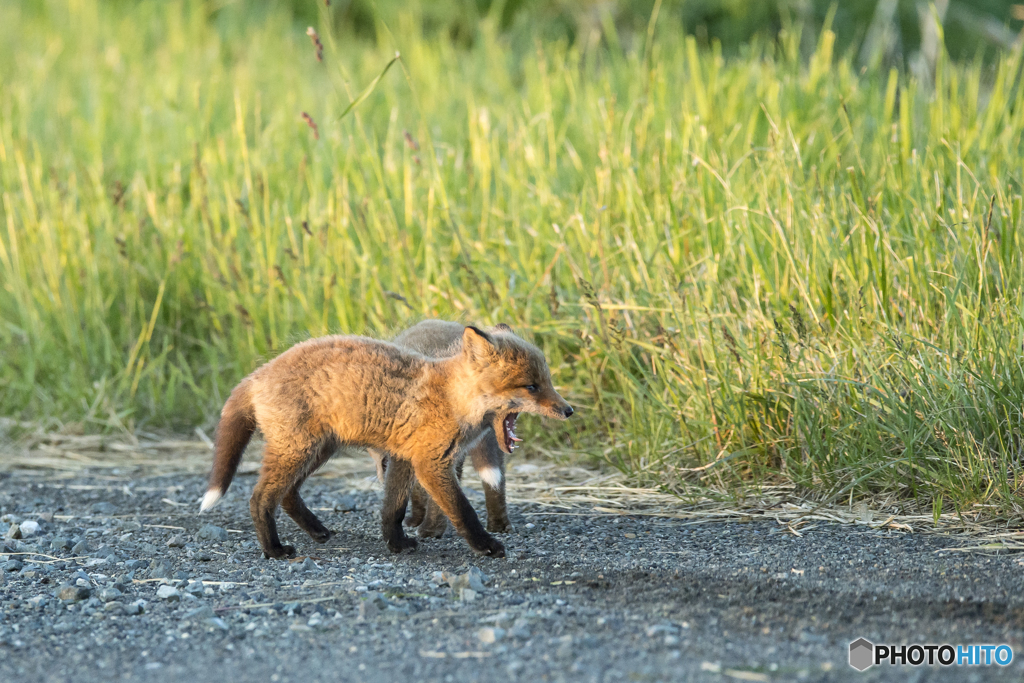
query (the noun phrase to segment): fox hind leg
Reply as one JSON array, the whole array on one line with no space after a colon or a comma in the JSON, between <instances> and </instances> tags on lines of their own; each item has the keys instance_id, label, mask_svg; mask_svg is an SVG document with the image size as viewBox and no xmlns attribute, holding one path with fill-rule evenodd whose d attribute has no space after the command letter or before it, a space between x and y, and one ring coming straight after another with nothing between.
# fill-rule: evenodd
<instances>
[{"instance_id":1,"label":"fox hind leg","mask_svg":"<svg viewBox=\"0 0 1024 683\"><path fill-rule=\"evenodd\" d=\"M367 451L371 456L375 462L376 470L378 481L382 484L384 484L389 456L385 452L372 448L367 448Z\"/></svg>"},{"instance_id":2,"label":"fox hind leg","mask_svg":"<svg viewBox=\"0 0 1024 683\"><path fill-rule=\"evenodd\" d=\"M441 538L448 527L448 520L441 508L429 496L424 489L423 494L426 499L425 508L422 521L418 526L417 535L422 538ZM417 488L423 488L417 484Z\"/></svg>"},{"instance_id":3,"label":"fox hind leg","mask_svg":"<svg viewBox=\"0 0 1024 683\"><path fill-rule=\"evenodd\" d=\"M295 556L294 546L281 544L275 518L278 507L283 505L287 513L316 540L329 538L330 533L306 506L297 492L306 477L317 469L333 452L333 443L310 444L306 447L284 447L278 441L268 440L259 479L253 491L250 508L258 539L267 558L286 558Z\"/></svg>"},{"instance_id":4,"label":"fox hind leg","mask_svg":"<svg viewBox=\"0 0 1024 683\"><path fill-rule=\"evenodd\" d=\"M414 482L412 492L409 498L411 509L410 515L404 519L404 525L411 527L415 527L420 525L424 518L427 502L429 498L421 486ZM394 459L385 452L370 448L368 451L375 461L378 480L385 485L388 469L388 462Z\"/></svg>"},{"instance_id":5,"label":"fox hind leg","mask_svg":"<svg viewBox=\"0 0 1024 683\"><path fill-rule=\"evenodd\" d=\"M289 489L282 501L282 507L289 516L317 543L325 543L331 538L331 531L325 527L312 511L307 507L299 494L299 488L303 482L299 481Z\"/></svg>"},{"instance_id":6,"label":"fox hind leg","mask_svg":"<svg viewBox=\"0 0 1024 683\"><path fill-rule=\"evenodd\" d=\"M413 485L410 501L410 515L405 521L406 526L413 527L418 527L423 523L426 515L428 505L433 504L423 487L417 481Z\"/></svg>"},{"instance_id":7,"label":"fox hind leg","mask_svg":"<svg viewBox=\"0 0 1024 683\"><path fill-rule=\"evenodd\" d=\"M391 457L388 463L385 479L385 492L381 515L382 533L389 549L395 553L399 553L406 549L414 549L417 545L417 540L406 536L402 524L405 514L411 486L413 482L413 468L410 462Z\"/></svg>"},{"instance_id":8,"label":"fox hind leg","mask_svg":"<svg viewBox=\"0 0 1024 683\"><path fill-rule=\"evenodd\" d=\"M313 448L309 456L303 459L298 470L295 474L294 482L288 490L282 500L282 506L285 511L294 521L302 529L317 543L325 543L331 538L331 533L305 504L298 492L307 477L321 467L335 451L337 446L333 440L327 439Z\"/></svg>"},{"instance_id":9,"label":"fox hind leg","mask_svg":"<svg viewBox=\"0 0 1024 683\"><path fill-rule=\"evenodd\" d=\"M295 556L295 547L288 545L282 545L278 534L275 516L278 507L287 494L294 482L294 475L289 477L292 461L300 459L269 444L265 450L263 464L260 475L250 500L250 510L258 539L266 558L286 558Z\"/></svg>"}]
</instances>

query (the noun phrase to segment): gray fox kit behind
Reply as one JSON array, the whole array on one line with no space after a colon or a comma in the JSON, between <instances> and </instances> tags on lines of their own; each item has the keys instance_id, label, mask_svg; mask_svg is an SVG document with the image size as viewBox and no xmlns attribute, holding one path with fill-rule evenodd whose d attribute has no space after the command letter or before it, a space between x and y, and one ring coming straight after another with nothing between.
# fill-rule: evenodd
<instances>
[{"instance_id":1,"label":"gray fox kit behind","mask_svg":"<svg viewBox=\"0 0 1024 683\"><path fill-rule=\"evenodd\" d=\"M487 531L492 532L504 532L510 529L505 494L505 455L500 448L494 431L488 423L474 441L466 444L456 462L457 474L460 481L463 461L467 454L484 485L487 514ZM404 331L392 340L395 344L434 358L449 357L459 353L464 326L456 322L437 320L425 320ZM411 497L411 515L405 520L406 526L417 527L419 537L441 537L447 526L447 518L418 482L414 482ZM376 462L379 481L384 484L388 459L387 454L371 448L370 453ZM499 324L487 332L513 332L512 328L504 324Z\"/></svg>"},{"instance_id":2,"label":"gray fox kit behind","mask_svg":"<svg viewBox=\"0 0 1024 683\"><path fill-rule=\"evenodd\" d=\"M332 534L300 499L299 488L341 446L372 448L389 454L382 527L389 547L394 552L417 545L403 533L402 524L413 474L475 552L503 557L505 547L486 532L458 484L454 466L462 444L490 425L503 452L509 453L515 437L511 430L518 412L528 412L566 420L574 411L551 386L550 372L540 350L507 331L487 333L471 326L463 329L460 353L446 358L431 358L388 342L353 336L330 336L301 342L263 365L241 381L225 404L216 436L214 464L201 510L209 509L226 492L252 434L260 428L266 441L263 464L250 501L250 510L264 555L277 558L294 556L295 548L280 543L274 514L279 504L316 542L326 542Z\"/></svg>"}]
</instances>

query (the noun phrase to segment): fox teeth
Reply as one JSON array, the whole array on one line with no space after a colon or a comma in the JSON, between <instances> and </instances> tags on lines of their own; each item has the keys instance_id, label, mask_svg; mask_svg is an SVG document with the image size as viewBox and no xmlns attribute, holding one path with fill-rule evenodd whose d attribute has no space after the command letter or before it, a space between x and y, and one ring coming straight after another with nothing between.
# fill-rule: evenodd
<instances>
[{"instance_id":1,"label":"fox teeth","mask_svg":"<svg viewBox=\"0 0 1024 683\"><path fill-rule=\"evenodd\" d=\"M513 432L509 432L509 436L511 440L512 441L517 442L521 442L522 440L521 438L515 437L517 436Z\"/></svg>"}]
</instances>

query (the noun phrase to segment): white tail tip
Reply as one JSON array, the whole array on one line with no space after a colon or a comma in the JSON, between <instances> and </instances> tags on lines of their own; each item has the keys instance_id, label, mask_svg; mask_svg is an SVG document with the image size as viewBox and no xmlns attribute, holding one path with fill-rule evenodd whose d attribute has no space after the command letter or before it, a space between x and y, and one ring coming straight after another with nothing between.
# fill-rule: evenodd
<instances>
[{"instance_id":1,"label":"white tail tip","mask_svg":"<svg viewBox=\"0 0 1024 683\"><path fill-rule=\"evenodd\" d=\"M218 502L222 495L222 492L216 488L211 488L206 493L202 499L201 504L201 512L205 511L213 507Z\"/></svg>"},{"instance_id":2,"label":"white tail tip","mask_svg":"<svg viewBox=\"0 0 1024 683\"><path fill-rule=\"evenodd\" d=\"M502 474L499 468L491 466L478 469L478 474L482 482L494 489L497 489L500 485L502 481Z\"/></svg>"}]
</instances>

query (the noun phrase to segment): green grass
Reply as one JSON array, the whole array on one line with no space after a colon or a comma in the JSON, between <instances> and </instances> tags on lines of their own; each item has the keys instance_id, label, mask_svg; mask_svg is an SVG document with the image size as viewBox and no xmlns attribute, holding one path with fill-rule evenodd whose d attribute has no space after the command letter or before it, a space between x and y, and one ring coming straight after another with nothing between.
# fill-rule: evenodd
<instances>
[{"instance_id":1,"label":"green grass","mask_svg":"<svg viewBox=\"0 0 1024 683\"><path fill-rule=\"evenodd\" d=\"M533 447L592 454L670 490L696 478L730 493L782 482L825 501L885 495L917 509L1017 511L1022 472L1024 385L1024 236L1021 231L1024 113L1019 50L988 66L939 61L934 89L889 72L859 73L825 30L811 59L800 59L797 30L726 60L664 22L623 50L613 36L584 46L505 39L487 19L470 49L419 32L415 3L371 43L318 26L327 51L322 65L302 27L276 11L249 18L197 2L142 2L124 7L78 0L0 8L0 413L27 419L59 418L99 429L208 424L241 376L299 339L335 332L387 334L427 316L510 323L546 351L558 386L581 410L565 427L530 422ZM342 113L399 50L403 56L347 118ZM300 115L304 111L318 123L319 141Z\"/></svg>"}]
</instances>

